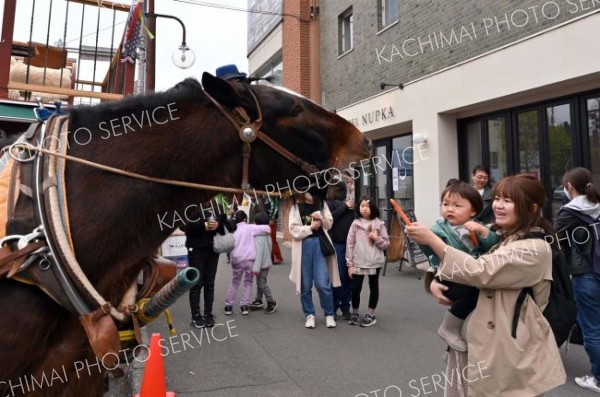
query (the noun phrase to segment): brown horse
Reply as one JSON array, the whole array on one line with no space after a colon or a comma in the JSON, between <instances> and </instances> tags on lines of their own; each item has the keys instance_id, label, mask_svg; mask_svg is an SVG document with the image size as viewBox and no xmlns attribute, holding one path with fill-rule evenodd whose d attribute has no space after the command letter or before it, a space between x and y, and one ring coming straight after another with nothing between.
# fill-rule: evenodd
<instances>
[{"instance_id":1,"label":"brown horse","mask_svg":"<svg viewBox=\"0 0 600 397\"><path fill-rule=\"evenodd\" d=\"M204 90L196 80L187 79L165 92L127 98L121 101L71 109L69 116L70 125L69 154L102 164L150 176L229 187L239 187L242 180L242 143L233 126L207 97L207 92L226 108L243 107L253 121L259 116L258 103L263 112L262 132L302 159L322 170L335 166L341 168L370 155L370 142L350 123L309 100L274 88L226 82L205 73L202 81ZM133 179L75 163L68 163L65 178L71 233L77 259L90 280L105 299L116 306L141 268L142 260L153 254L178 223L165 214L181 214L188 204L206 202L215 192L165 185ZM38 288L3 278L0 283L0 396L26 395L47 396L102 396L104 388L104 377L76 316L55 303ZM302 173L298 167L258 139L253 143L249 166L249 183L258 189L270 184L285 185Z\"/></svg>"}]
</instances>

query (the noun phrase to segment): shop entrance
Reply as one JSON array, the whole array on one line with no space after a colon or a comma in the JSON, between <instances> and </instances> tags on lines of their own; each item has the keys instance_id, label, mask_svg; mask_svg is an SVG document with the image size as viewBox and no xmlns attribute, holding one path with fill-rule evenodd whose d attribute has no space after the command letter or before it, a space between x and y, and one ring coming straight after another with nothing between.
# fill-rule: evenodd
<instances>
[{"instance_id":1,"label":"shop entrance","mask_svg":"<svg viewBox=\"0 0 600 397\"><path fill-rule=\"evenodd\" d=\"M575 166L587 167L593 173L593 183L600 183L600 92L594 92L583 95L577 95L511 109L496 113L459 121L459 164L463 181L470 181L470 173L475 165L482 164L490 168L492 185L504 176L522 173L529 173L539 178L546 190L548 200L543 212L545 217L550 220L555 218L559 209L564 203L562 177L565 171Z\"/></svg>"},{"instance_id":2,"label":"shop entrance","mask_svg":"<svg viewBox=\"0 0 600 397\"><path fill-rule=\"evenodd\" d=\"M374 142L373 157L369 163L363 162L363 166L359 168L361 175L356 184L359 197L366 196L373 198L380 210L382 219L389 228L391 217L391 212L382 210L390 208L389 199L393 198L405 209L414 209L413 157L412 134L381 139Z\"/></svg>"}]
</instances>

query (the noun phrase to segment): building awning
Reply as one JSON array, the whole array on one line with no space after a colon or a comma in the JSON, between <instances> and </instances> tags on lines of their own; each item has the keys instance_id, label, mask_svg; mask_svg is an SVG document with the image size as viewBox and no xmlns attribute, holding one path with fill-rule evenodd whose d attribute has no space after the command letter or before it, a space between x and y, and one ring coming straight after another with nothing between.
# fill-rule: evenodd
<instances>
[{"instance_id":1,"label":"building awning","mask_svg":"<svg viewBox=\"0 0 600 397\"><path fill-rule=\"evenodd\" d=\"M35 104L26 104L4 103L0 103L0 120L4 121L23 122L29 123L36 120L33 111Z\"/></svg>"}]
</instances>

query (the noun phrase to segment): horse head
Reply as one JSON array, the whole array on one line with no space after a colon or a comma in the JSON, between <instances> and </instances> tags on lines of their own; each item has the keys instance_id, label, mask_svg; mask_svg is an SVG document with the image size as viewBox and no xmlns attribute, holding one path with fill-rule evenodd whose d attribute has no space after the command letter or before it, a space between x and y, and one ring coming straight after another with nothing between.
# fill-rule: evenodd
<instances>
[{"instance_id":1,"label":"horse head","mask_svg":"<svg viewBox=\"0 0 600 397\"><path fill-rule=\"evenodd\" d=\"M286 187L296 190L303 188L308 180L312 182L324 179L322 173L327 170L341 171L348 168L360 160L370 156L372 147L371 141L352 124L336 114L325 109L314 102L290 90L262 85L253 85L224 81L204 72L202 79L204 90L224 107L230 110L241 107L248 115L250 125L260 131L298 159L316 167L303 171L295 161L286 161L277 150L259 139L252 143L249 180L252 186L273 191L268 186ZM230 127L232 135L236 133L234 125ZM280 159L284 161L273 162Z\"/></svg>"}]
</instances>

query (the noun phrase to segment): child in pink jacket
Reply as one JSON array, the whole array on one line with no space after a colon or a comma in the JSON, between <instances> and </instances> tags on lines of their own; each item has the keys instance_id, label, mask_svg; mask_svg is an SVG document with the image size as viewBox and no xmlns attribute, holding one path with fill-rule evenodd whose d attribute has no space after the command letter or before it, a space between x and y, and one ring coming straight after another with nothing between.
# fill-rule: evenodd
<instances>
[{"instance_id":1,"label":"child in pink jacket","mask_svg":"<svg viewBox=\"0 0 600 397\"><path fill-rule=\"evenodd\" d=\"M390 246L389 237L384 223L379 217L379 210L373 201L367 197L363 197L357 208L357 217L351 225L347 239L346 258L349 274L352 279L352 314L349 321L349 325L357 325L360 321L360 326L369 327L376 323L374 312L378 302L379 294L379 283L378 278L385 261L384 251ZM360 295L365 275L369 278L369 297L368 312L361 321L359 313Z\"/></svg>"},{"instance_id":2,"label":"child in pink jacket","mask_svg":"<svg viewBox=\"0 0 600 397\"><path fill-rule=\"evenodd\" d=\"M225 306L224 311L227 316L233 314L233 304L243 276L244 278L244 287L240 305L241 314L246 316L249 312L249 307L252 289L253 278L252 269L256 255L254 237L258 235L270 235L270 225L255 225L247 223L247 215L242 211L236 211L235 216L237 227L234 233L235 245L230 258L232 269L232 278L225 301Z\"/></svg>"}]
</instances>

